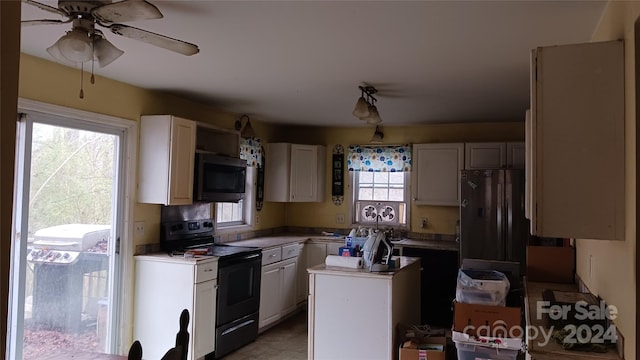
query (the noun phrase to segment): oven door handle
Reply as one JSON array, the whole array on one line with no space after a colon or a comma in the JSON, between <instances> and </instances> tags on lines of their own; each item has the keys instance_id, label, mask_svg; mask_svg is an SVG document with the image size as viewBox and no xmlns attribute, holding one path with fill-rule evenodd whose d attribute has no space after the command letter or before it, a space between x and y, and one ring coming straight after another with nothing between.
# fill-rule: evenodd
<instances>
[{"instance_id":1,"label":"oven door handle","mask_svg":"<svg viewBox=\"0 0 640 360\"><path fill-rule=\"evenodd\" d=\"M248 254L241 256L235 257L229 258L231 259L221 258L219 261L219 267L225 267L240 263L250 262L251 261L260 260L262 255L261 253L250 253L252 254Z\"/></svg>"},{"instance_id":2,"label":"oven door handle","mask_svg":"<svg viewBox=\"0 0 640 360\"><path fill-rule=\"evenodd\" d=\"M235 331L241 328L249 325L255 322L256 321L252 319L243 322L226 330L223 332L222 332L221 336L223 336L230 333Z\"/></svg>"}]
</instances>

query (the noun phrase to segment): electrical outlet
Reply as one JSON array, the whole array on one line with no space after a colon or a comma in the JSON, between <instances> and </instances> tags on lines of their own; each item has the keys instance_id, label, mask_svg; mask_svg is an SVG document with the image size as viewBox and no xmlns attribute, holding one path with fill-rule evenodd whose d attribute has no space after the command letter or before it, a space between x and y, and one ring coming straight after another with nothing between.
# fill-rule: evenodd
<instances>
[{"instance_id":1,"label":"electrical outlet","mask_svg":"<svg viewBox=\"0 0 640 360\"><path fill-rule=\"evenodd\" d=\"M256 226L257 225L261 224L260 223L260 216L256 214L255 219Z\"/></svg>"},{"instance_id":2,"label":"electrical outlet","mask_svg":"<svg viewBox=\"0 0 640 360\"><path fill-rule=\"evenodd\" d=\"M423 228L427 228L428 226L428 219L426 218L421 218L421 222L420 227Z\"/></svg>"},{"instance_id":3,"label":"electrical outlet","mask_svg":"<svg viewBox=\"0 0 640 360\"><path fill-rule=\"evenodd\" d=\"M343 214L336 214L336 223L339 224L344 224L345 222L345 215Z\"/></svg>"},{"instance_id":4,"label":"electrical outlet","mask_svg":"<svg viewBox=\"0 0 640 360\"><path fill-rule=\"evenodd\" d=\"M135 226L134 231L135 229L135 237L143 237L145 232L145 225L144 221L138 221L133 225Z\"/></svg>"}]
</instances>

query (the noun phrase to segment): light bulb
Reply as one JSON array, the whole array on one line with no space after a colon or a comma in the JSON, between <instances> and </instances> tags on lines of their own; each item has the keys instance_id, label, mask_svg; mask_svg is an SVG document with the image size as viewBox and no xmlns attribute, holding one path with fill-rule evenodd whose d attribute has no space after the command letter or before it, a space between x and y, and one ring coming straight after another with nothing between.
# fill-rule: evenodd
<instances>
[{"instance_id":1,"label":"light bulb","mask_svg":"<svg viewBox=\"0 0 640 360\"><path fill-rule=\"evenodd\" d=\"M57 43L60 51L60 52L64 57L73 62L84 62L92 59L93 53L90 39L87 32L80 29L74 29L66 33Z\"/></svg>"}]
</instances>

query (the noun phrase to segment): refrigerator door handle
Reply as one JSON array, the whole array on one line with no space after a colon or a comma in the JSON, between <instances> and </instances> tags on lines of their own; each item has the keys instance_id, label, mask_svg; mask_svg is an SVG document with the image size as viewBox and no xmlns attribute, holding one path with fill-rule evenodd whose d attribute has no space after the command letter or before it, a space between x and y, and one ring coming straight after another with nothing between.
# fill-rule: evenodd
<instances>
[{"instance_id":1,"label":"refrigerator door handle","mask_svg":"<svg viewBox=\"0 0 640 360\"><path fill-rule=\"evenodd\" d=\"M505 197L506 217L507 224L506 231L505 245L506 251L506 256L505 260L511 261L515 260L513 257L514 236L513 235L513 186L511 182L508 182L506 185Z\"/></svg>"},{"instance_id":2,"label":"refrigerator door handle","mask_svg":"<svg viewBox=\"0 0 640 360\"><path fill-rule=\"evenodd\" d=\"M504 225L503 196L504 192L502 183L498 181L497 186L497 192L496 196L497 202L496 206L497 214L496 218L497 224L497 229L496 233L497 241L496 247L497 245L498 255L500 259L504 259L505 256L504 251L504 245L505 241L504 236Z\"/></svg>"}]
</instances>

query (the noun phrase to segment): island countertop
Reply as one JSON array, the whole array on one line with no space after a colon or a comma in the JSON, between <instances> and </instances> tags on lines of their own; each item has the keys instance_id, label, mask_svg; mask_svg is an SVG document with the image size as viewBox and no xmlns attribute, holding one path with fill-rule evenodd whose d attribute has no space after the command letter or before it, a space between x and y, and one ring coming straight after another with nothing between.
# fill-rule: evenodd
<instances>
[{"instance_id":1,"label":"island countertop","mask_svg":"<svg viewBox=\"0 0 640 360\"><path fill-rule=\"evenodd\" d=\"M377 272L371 272L366 269L357 269L320 264L307 269L310 274L327 274L339 276L359 277L376 278L391 278L413 265L418 266L420 265L420 258L400 256L394 256L393 259L401 264L393 270Z\"/></svg>"}]
</instances>

